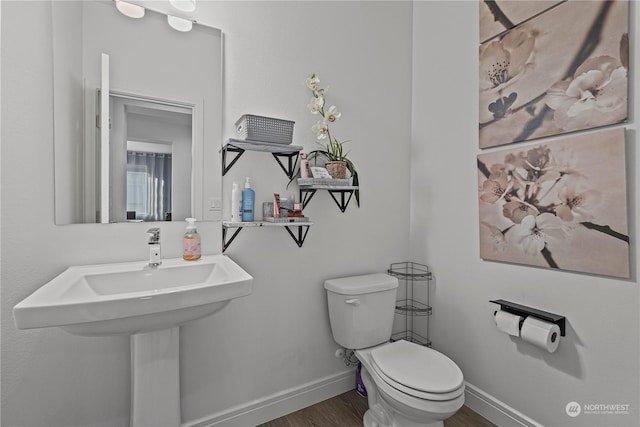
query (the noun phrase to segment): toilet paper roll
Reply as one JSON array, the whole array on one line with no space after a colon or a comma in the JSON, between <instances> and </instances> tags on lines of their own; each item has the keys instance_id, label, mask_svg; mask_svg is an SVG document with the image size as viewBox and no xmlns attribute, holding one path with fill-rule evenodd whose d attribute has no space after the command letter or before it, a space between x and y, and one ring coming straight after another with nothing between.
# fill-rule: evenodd
<instances>
[{"instance_id":1,"label":"toilet paper roll","mask_svg":"<svg viewBox=\"0 0 640 427\"><path fill-rule=\"evenodd\" d=\"M520 336L520 322L522 321L522 317L502 310L497 310L494 316L498 330L499 330L513 336Z\"/></svg>"},{"instance_id":2,"label":"toilet paper roll","mask_svg":"<svg viewBox=\"0 0 640 427\"><path fill-rule=\"evenodd\" d=\"M532 316L528 316L524 321L520 335L522 340L530 343L536 346L547 350L548 352L553 353L558 348L560 340L560 327L556 324L541 320Z\"/></svg>"}]
</instances>

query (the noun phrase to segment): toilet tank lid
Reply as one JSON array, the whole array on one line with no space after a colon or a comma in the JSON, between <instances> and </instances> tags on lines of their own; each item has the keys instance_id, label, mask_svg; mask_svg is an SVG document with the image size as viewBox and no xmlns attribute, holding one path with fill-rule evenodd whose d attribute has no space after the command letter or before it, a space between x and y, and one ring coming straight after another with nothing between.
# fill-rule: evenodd
<instances>
[{"instance_id":1,"label":"toilet tank lid","mask_svg":"<svg viewBox=\"0 0 640 427\"><path fill-rule=\"evenodd\" d=\"M388 290L394 289L398 287L398 282L397 278L381 273L370 274L325 280L324 286L326 290L336 293L346 295L353 295L364 294Z\"/></svg>"}]
</instances>

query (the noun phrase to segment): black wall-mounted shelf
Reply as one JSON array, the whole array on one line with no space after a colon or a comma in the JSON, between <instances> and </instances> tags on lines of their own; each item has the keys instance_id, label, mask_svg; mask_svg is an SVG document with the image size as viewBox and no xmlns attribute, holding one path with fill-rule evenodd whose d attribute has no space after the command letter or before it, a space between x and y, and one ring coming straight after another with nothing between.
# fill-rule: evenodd
<instances>
[{"instance_id":1,"label":"black wall-mounted shelf","mask_svg":"<svg viewBox=\"0 0 640 427\"><path fill-rule=\"evenodd\" d=\"M284 227L299 247L302 247L312 222L271 222L265 221L239 222L223 221L222 226L223 224L223 251L224 253L242 229L246 227ZM227 239L229 229L234 229L234 230L230 237ZM291 227L297 227L296 232L292 231Z\"/></svg>"},{"instance_id":2,"label":"black wall-mounted shelf","mask_svg":"<svg viewBox=\"0 0 640 427\"><path fill-rule=\"evenodd\" d=\"M561 336L565 336L566 328L566 318L563 316L522 305L500 299L498 300L490 300L491 303L499 304L502 310L518 316L524 316L522 317L532 316L548 322L557 324L560 329Z\"/></svg>"},{"instance_id":3,"label":"black wall-mounted shelf","mask_svg":"<svg viewBox=\"0 0 640 427\"><path fill-rule=\"evenodd\" d=\"M303 147L291 145L256 141L249 141L230 138L221 149L222 159L222 176L226 174L246 151L266 152L271 153L288 178L292 179L296 172L299 154ZM225 252L243 228L276 227L285 228L298 247L302 247L310 227L314 223L292 219L291 221L283 222L258 221L244 222L222 221L222 251Z\"/></svg>"},{"instance_id":4,"label":"black wall-mounted shelf","mask_svg":"<svg viewBox=\"0 0 640 427\"><path fill-rule=\"evenodd\" d=\"M267 152L271 153L288 178L292 179L296 171L299 153L303 148L299 146L261 142L257 141L253 142L243 140L229 139L226 144L222 147L222 175L225 176L226 174L246 151L252 151ZM228 158L229 153L235 154L233 158Z\"/></svg>"}]
</instances>

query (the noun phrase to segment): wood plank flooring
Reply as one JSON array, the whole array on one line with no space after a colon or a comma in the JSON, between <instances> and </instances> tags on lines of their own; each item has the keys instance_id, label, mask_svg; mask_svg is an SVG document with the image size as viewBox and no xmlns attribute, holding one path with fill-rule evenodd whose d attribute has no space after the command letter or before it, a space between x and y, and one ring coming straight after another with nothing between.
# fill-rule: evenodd
<instances>
[{"instance_id":1,"label":"wood plank flooring","mask_svg":"<svg viewBox=\"0 0 640 427\"><path fill-rule=\"evenodd\" d=\"M327 400L266 423L256 427L362 427L362 421L364 414L368 408L367 399L362 397L353 390ZM456 414L444 422L445 427L497 427L464 405Z\"/></svg>"}]
</instances>

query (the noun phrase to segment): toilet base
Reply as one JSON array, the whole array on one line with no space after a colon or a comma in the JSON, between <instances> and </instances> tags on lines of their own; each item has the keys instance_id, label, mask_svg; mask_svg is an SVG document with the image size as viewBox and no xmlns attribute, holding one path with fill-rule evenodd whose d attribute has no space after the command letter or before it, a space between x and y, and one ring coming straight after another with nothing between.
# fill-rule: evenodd
<instances>
[{"instance_id":1,"label":"toilet base","mask_svg":"<svg viewBox=\"0 0 640 427\"><path fill-rule=\"evenodd\" d=\"M389 420L385 415L384 419L388 421L381 423L379 418L375 414L375 410L368 409L363 418L363 423L364 427L444 427L444 421L435 421L431 423L417 422L401 417L404 419Z\"/></svg>"},{"instance_id":2,"label":"toilet base","mask_svg":"<svg viewBox=\"0 0 640 427\"><path fill-rule=\"evenodd\" d=\"M361 375L362 381L367 390L369 407L364 416L363 421L364 427L444 427L443 420L453 415L464 404L464 395L450 402L439 402L434 404L440 406L444 403L444 407L434 408L435 412L421 410L408 406L404 403L394 399L385 392L379 389L369 371L369 362L364 354L356 352L362 363Z\"/></svg>"},{"instance_id":3,"label":"toilet base","mask_svg":"<svg viewBox=\"0 0 640 427\"><path fill-rule=\"evenodd\" d=\"M419 427L444 427L444 422L440 421L436 421L435 423L429 424L403 424L402 427L414 427L412 426ZM364 427L384 427L379 424L371 417L367 418L368 412L364 414ZM391 424L391 426L396 427L396 424Z\"/></svg>"}]
</instances>

